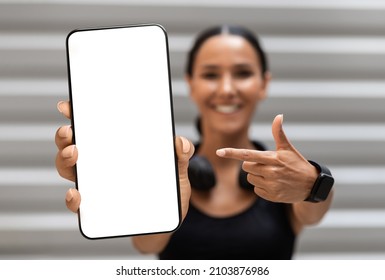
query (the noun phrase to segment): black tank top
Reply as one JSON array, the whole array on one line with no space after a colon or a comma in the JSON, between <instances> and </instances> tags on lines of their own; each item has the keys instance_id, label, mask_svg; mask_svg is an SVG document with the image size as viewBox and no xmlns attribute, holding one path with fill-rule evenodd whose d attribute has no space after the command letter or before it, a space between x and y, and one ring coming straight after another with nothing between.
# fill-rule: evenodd
<instances>
[{"instance_id":1,"label":"black tank top","mask_svg":"<svg viewBox=\"0 0 385 280\"><path fill-rule=\"evenodd\" d=\"M289 221L287 209L288 205L280 203L274 203L261 198L257 198L254 204L243 212L239 214L224 218L219 218L211 217L200 211L191 204L187 215L183 223L178 230L174 233L165 249L159 255L159 259L257 259L266 260L291 259L293 252L295 241L295 236ZM257 150L266 150L265 145L258 141L252 141ZM195 143L195 153L199 148L199 143Z\"/></svg>"},{"instance_id":2,"label":"black tank top","mask_svg":"<svg viewBox=\"0 0 385 280\"><path fill-rule=\"evenodd\" d=\"M222 218L211 217L205 214L196 208L191 204L187 215L183 223L180 227L172 236L167 246L159 255L159 259L199 259L203 260L208 259L231 259L235 260L242 259L257 259L266 260L291 259L295 242L295 235L290 224L288 217L287 204L275 203L265 200L261 198L257 198L254 204L243 212L233 216Z\"/></svg>"}]
</instances>

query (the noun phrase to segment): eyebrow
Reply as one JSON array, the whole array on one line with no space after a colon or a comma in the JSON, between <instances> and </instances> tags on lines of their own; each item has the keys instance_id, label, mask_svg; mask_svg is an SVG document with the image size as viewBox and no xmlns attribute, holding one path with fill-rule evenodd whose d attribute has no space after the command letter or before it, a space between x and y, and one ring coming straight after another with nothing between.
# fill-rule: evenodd
<instances>
[{"instance_id":1,"label":"eyebrow","mask_svg":"<svg viewBox=\"0 0 385 280\"><path fill-rule=\"evenodd\" d=\"M235 63L234 68L252 68L254 65L247 63L241 63L240 64L236 64Z\"/></svg>"},{"instance_id":2,"label":"eyebrow","mask_svg":"<svg viewBox=\"0 0 385 280\"><path fill-rule=\"evenodd\" d=\"M216 65L212 65L208 64L207 65L203 65L202 68L207 69L216 69L220 68L220 67Z\"/></svg>"},{"instance_id":3,"label":"eyebrow","mask_svg":"<svg viewBox=\"0 0 385 280\"><path fill-rule=\"evenodd\" d=\"M252 64L246 63L238 63L240 64L236 64L231 67L235 68L252 68L253 66ZM212 64L207 64L202 66L203 69L214 70L220 68L220 66Z\"/></svg>"}]
</instances>

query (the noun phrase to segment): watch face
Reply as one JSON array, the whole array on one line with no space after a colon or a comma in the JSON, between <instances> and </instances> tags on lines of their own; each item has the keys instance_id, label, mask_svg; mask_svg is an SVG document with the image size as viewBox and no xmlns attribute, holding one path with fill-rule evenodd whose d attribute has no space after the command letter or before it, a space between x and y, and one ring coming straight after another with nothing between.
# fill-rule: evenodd
<instances>
[{"instance_id":1,"label":"watch face","mask_svg":"<svg viewBox=\"0 0 385 280\"><path fill-rule=\"evenodd\" d=\"M334 179L330 175L324 174L323 173L321 179L319 182L319 186L314 196L315 196L314 199L318 201L322 201L326 200L331 189L334 183Z\"/></svg>"}]
</instances>

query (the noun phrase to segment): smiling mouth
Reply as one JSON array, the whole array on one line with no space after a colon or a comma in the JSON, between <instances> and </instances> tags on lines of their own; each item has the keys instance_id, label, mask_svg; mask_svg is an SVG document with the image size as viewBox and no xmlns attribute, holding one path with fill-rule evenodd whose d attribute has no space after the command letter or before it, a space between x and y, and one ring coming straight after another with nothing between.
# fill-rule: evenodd
<instances>
[{"instance_id":1,"label":"smiling mouth","mask_svg":"<svg viewBox=\"0 0 385 280\"><path fill-rule=\"evenodd\" d=\"M240 106L238 105L216 105L215 108L216 111L222 113L228 114L236 112L238 109L239 111Z\"/></svg>"}]
</instances>

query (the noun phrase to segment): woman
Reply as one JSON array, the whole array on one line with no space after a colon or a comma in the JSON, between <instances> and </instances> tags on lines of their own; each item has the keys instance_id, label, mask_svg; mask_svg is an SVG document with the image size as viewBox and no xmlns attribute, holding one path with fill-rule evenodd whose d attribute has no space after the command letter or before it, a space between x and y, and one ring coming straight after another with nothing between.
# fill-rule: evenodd
<instances>
[{"instance_id":1,"label":"woman","mask_svg":"<svg viewBox=\"0 0 385 280\"><path fill-rule=\"evenodd\" d=\"M266 58L257 40L251 32L241 27L226 26L212 28L201 33L189 54L186 72L186 80L190 89L190 94L200 113L199 122L201 137L195 148L195 154L191 163L197 160L205 166L203 171L188 170L188 162L194 150L190 142L181 136L176 139L182 194L182 226L172 233L137 236L132 238L135 247L141 252L158 254L160 259L288 259L292 257L296 237L305 226L319 222L330 207L332 194L319 204L305 201L313 192L320 173L319 166L315 163L307 161L290 143L282 129L283 115L277 115L273 122L272 131L276 146L275 151L265 151L263 145L250 139L248 134L251 121L256 108L266 97L271 75L268 70ZM57 131L56 140L59 150L57 160L58 171L65 178L74 179L72 168L77 158L77 149L70 143L71 129L63 126ZM80 194L73 190L69 190L66 198L68 207L76 212L80 202ZM205 172L215 178L208 187L202 177ZM253 185L251 189L241 180L242 174L241 168L247 173L247 181ZM58 103L58 108L68 116L68 103ZM189 168L194 169L195 162Z\"/></svg>"}]
</instances>

